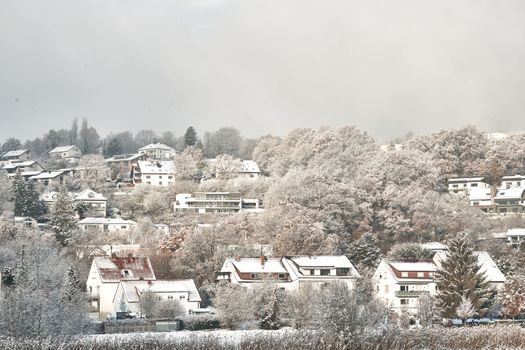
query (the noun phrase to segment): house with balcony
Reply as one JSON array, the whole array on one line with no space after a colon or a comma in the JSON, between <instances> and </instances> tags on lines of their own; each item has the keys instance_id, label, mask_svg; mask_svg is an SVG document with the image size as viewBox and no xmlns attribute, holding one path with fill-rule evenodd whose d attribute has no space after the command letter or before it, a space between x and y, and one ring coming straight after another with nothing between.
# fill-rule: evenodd
<instances>
[{"instance_id":1,"label":"house with balcony","mask_svg":"<svg viewBox=\"0 0 525 350\"><path fill-rule=\"evenodd\" d=\"M30 151L26 149L22 149L20 150L14 150L7 152L0 157L0 165L4 166L5 165L14 162L23 162L31 160L31 158Z\"/></svg>"},{"instance_id":2,"label":"house with balcony","mask_svg":"<svg viewBox=\"0 0 525 350\"><path fill-rule=\"evenodd\" d=\"M193 279L180 280L130 280L126 279L120 281L114 295L113 302L115 312L120 311L124 304L125 311L137 314L141 317L147 317L142 306L142 299L146 293L151 293L157 301L177 301L185 310L185 314L191 314L200 310L200 305L202 300Z\"/></svg>"},{"instance_id":3,"label":"house with balcony","mask_svg":"<svg viewBox=\"0 0 525 350\"><path fill-rule=\"evenodd\" d=\"M106 164L109 166L112 172L112 176L119 177L124 180L129 180L133 164L138 162L146 160L146 155L138 153L139 154L127 154L115 155L109 158L105 159Z\"/></svg>"},{"instance_id":4,"label":"house with balcony","mask_svg":"<svg viewBox=\"0 0 525 350\"><path fill-rule=\"evenodd\" d=\"M145 155L147 159L156 160L167 160L171 159L175 156L176 152L173 148L161 143L152 143L154 144L149 144L145 146L138 149L138 153Z\"/></svg>"},{"instance_id":5,"label":"house with balcony","mask_svg":"<svg viewBox=\"0 0 525 350\"><path fill-rule=\"evenodd\" d=\"M91 266L86 283L87 293L89 299L90 315L94 318L101 320L105 320L109 314L113 313L115 309L114 301L117 290L121 281L152 281L156 280L154 272L148 257L137 257L130 255L126 257L118 257L115 255L111 256L94 257Z\"/></svg>"},{"instance_id":6,"label":"house with balcony","mask_svg":"<svg viewBox=\"0 0 525 350\"><path fill-rule=\"evenodd\" d=\"M77 225L81 231L85 231L94 230L102 232L109 232L107 233L122 231L126 231L130 230L136 226L136 222L119 218L106 218L88 217L78 221Z\"/></svg>"},{"instance_id":7,"label":"house with balcony","mask_svg":"<svg viewBox=\"0 0 525 350\"><path fill-rule=\"evenodd\" d=\"M192 194L187 193L177 194L174 206L175 212L192 212L201 214L204 213L236 213L240 211L257 212L263 211L261 201L257 199L248 199L242 198L240 193L234 192L197 192Z\"/></svg>"},{"instance_id":8,"label":"house with balcony","mask_svg":"<svg viewBox=\"0 0 525 350\"><path fill-rule=\"evenodd\" d=\"M448 192L457 194L462 193L467 194L473 189L490 189L490 185L489 178L484 176L478 177L452 177L447 180L448 186Z\"/></svg>"},{"instance_id":9,"label":"house with balcony","mask_svg":"<svg viewBox=\"0 0 525 350\"><path fill-rule=\"evenodd\" d=\"M522 244L525 240L525 229L523 228L515 228L511 229L508 229L505 235L505 237L507 241L514 249L519 250L520 250Z\"/></svg>"},{"instance_id":10,"label":"house with balcony","mask_svg":"<svg viewBox=\"0 0 525 350\"><path fill-rule=\"evenodd\" d=\"M292 286L289 272L287 271L280 258L269 258L265 256L261 256L258 258L244 258L238 257L226 259L217 277L217 281L225 280L235 284L239 284L248 287L268 281L279 284L278 286L289 290Z\"/></svg>"},{"instance_id":11,"label":"house with balcony","mask_svg":"<svg viewBox=\"0 0 525 350\"><path fill-rule=\"evenodd\" d=\"M50 158L58 160L65 160L71 163L78 163L82 154L81 150L75 145L69 145L67 146L63 146L57 147L50 151L49 154Z\"/></svg>"},{"instance_id":12,"label":"house with balcony","mask_svg":"<svg viewBox=\"0 0 525 350\"><path fill-rule=\"evenodd\" d=\"M297 290L306 285L316 287L321 287L334 282L341 282L346 284L351 289L355 288L356 281L360 275L348 258L344 254L339 256L291 256L282 258L282 263L289 273L291 284L290 289Z\"/></svg>"},{"instance_id":13,"label":"house with balcony","mask_svg":"<svg viewBox=\"0 0 525 350\"><path fill-rule=\"evenodd\" d=\"M432 295L436 294L435 274L437 270L435 263L425 261L417 262L399 262L386 259L382 259L372 277L372 282L375 294L388 308L400 314L404 310L412 314L416 314L418 305L419 297L426 293Z\"/></svg>"},{"instance_id":14,"label":"house with balcony","mask_svg":"<svg viewBox=\"0 0 525 350\"><path fill-rule=\"evenodd\" d=\"M162 187L170 186L174 183L175 173L175 166L173 161L138 161L132 165L131 177L134 184L137 185L141 184L149 186Z\"/></svg>"},{"instance_id":15,"label":"house with balcony","mask_svg":"<svg viewBox=\"0 0 525 350\"><path fill-rule=\"evenodd\" d=\"M501 179L501 188L508 189L512 187L520 187L525 188L525 176L517 174L518 175L513 175L503 176Z\"/></svg>"}]
</instances>

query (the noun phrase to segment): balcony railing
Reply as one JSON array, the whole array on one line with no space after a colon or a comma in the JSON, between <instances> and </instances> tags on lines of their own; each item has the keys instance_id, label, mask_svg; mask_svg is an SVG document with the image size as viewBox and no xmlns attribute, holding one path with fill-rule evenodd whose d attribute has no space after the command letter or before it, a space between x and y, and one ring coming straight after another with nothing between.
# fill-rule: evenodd
<instances>
[{"instance_id":1,"label":"balcony railing","mask_svg":"<svg viewBox=\"0 0 525 350\"><path fill-rule=\"evenodd\" d=\"M395 293L396 297L408 298L413 297L419 297L423 294L427 292L425 291L418 291L412 290L414 291L396 291Z\"/></svg>"}]
</instances>

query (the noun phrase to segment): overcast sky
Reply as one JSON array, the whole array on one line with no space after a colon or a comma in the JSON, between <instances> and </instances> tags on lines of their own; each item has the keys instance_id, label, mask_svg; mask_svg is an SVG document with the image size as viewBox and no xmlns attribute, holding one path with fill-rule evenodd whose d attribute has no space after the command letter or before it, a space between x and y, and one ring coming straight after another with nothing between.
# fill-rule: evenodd
<instances>
[{"instance_id":1,"label":"overcast sky","mask_svg":"<svg viewBox=\"0 0 525 350\"><path fill-rule=\"evenodd\" d=\"M201 133L224 126L236 126L244 135L252 137L270 133L284 136L292 128L354 124L382 141L413 131L420 133L472 123L490 131L525 131L525 1L485 0L365 0L361 1L343 0L149 0L51 1L0 0L0 141L12 136L24 139L40 136L49 129L69 128L74 117L86 117L102 136L112 131L151 129L181 134L191 124Z\"/></svg>"}]
</instances>

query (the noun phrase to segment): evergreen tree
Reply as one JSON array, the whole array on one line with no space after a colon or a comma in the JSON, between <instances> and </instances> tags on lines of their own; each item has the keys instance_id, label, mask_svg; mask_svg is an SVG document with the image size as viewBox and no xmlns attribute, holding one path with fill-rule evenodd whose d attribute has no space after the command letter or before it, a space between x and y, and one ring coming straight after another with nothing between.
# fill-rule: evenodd
<instances>
[{"instance_id":1,"label":"evergreen tree","mask_svg":"<svg viewBox=\"0 0 525 350\"><path fill-rule=\"evenodd\" d=\"M83 154L85 154L89 153L89 135L88 122L86 118L83 118L80 131L79 134L79 144L78 146Z\"/></svg>"},{"instance_id":2,"label":"evergreen tree","mask_svg":"<svg viewBox=\"0 0 525 350\"><path fill-rule=\"evenodd\" d=\"M15 283L15 276L11 268L7 267L5 267L3 272L2 274L2 278L1 285L4 287L12 287Z\"/></svg>"},{"instance_id":3,"label":"evergreen tree","mask_svg":"<svg viewBox=\"0 0 525 350\"><path fill-rule=\"evenodd\" d=\"M76 223L75 208L71 198L66 188L62 186L59 191L55 202L51 209L50 222L51 229L55 233L55 237L63 246L67 246L71 237L76 228Z\"/></svg>"},{"instance_id":4,"label":"evergreen tree","mask_svg":"<svg viewBox=\"0 0 525 350\"><path fill-rule=\"evenodd\" d=\"M76 145L78 141L78 120L76 117L73 121L72 126L68 134L68 143L71 145Z\"/></svg>"},{"instance_id":5,"label":"evergreen tree","mask_svg":"<svg viewBox=\"0 0 525 350\"><path fill-rule=\"evenodd\" d=\"M492 293L487 280L483 273L480 272L480 268L477 257L474 253L473 249L468 243L465 235L459 235L448 242L449 251L446 259L441 263L441 267L437 273L437 277L438 295L437 293L438 304L444 316L449 318L457 316L457 311L464 299L468 299L476 312L481 316L486 311L485 306Z\"/></svg>"},{"instance_id":6,"label":"evergreen tree","mask_svg":"<svg viewBox=\"0 0 525 350\"><path fill-rule=\"evenodd\" d=\"M185 136L184 134L185 147L191 146L195 146L197 142L197 135L195 130L191 125L186 131Z\"/></svg>"},{"instance_id":7,"label":"evergreen tree","mask_svg":"<svg viewBox=\"0 0 525 350\"><path fill-rule=\"evenodd\" d=\"M380 258L380 250L377 246L375 236L371 233L365 233L360 239L351 243L348 249L347 257L355 264L360 264L358 265L371 268L376 267L379 262Z\"/></svg>"},{"instance_id":8,"label":"evergreen tree","mask_svg":"<svg viewBox=\"0 0 525 350\"><path fill-rule=\"evenodd\" d=\"M44 203L40 200L38 192L36 190L33 182L26 181L21 177L18 174L13 180L11 187L11 200L14 204L14 215L17 216L36 218L42 217L46 210Z\"/></svg>"},{"instance_id":9,"label":"evergreen tree","mask_svg":"<svg viewBox=\"0 0 525 350\"><path fill-rule=\"evenodd\" d=\"M63 300L66 302L73 302L77 300L81 295L81 285L77 275L76 270L74 266L70 266L65 277L63 292Z\"/></svg>"}]
</instances>

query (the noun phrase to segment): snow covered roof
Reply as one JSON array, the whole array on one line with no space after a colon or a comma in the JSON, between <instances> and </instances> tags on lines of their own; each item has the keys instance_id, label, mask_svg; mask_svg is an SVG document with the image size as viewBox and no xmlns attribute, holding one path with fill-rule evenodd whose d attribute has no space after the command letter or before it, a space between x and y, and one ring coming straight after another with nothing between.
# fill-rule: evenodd
<instances>
[{"instance_id":1,"label":"snow covered roof","mask_svg":"<svg viewBox=\"0 0 525 350\"><path fill-rule=\"evenodd\" d=\"M93 224L91 225L100 224L127 224L132 225L136 224L134 221L130 220L126 220L119 218L104 218L92 217L88 217L81 220L76 224L80 225Z\"/></svg>"},{"instance_id":2,"label":"snow covered roof","mask_svg":"<svg viewBox=\"0 0 525 350\"><path fill-rule=\"evenodd\" d=\"M140 281L121 281L121 285L128 302L140 302L140 294L145 292L160 293L188 292L188 301L202 301L201 297L193 280L188 278L187 280L162 280Z\"/></svg>"},{"instance_id":3,"label":"snow covered roof","mask_svg":"<svg viewBox=\"0 0 525 350\"><path fill-rule=\"evenodd\" d=\"M525 188L519 187L510 187L512 188L504 189L498 189L495 199L497 200L500 199L510 199L521 198L525 189Z\"/></svg>"},{"instance_id":4,"label":"snow covered roof","mask_svg":"<svg viewBox=\"0 0 525 350\"><path fill-rule=\"evenodd\" d=\"M14 150L6 152L2 157L5 158L18 157L22 155L27 152L29 152L30 151L26 149L22 149L20 150Z\"/></svg>"},{"instance_id":5,"label":"snow covered roof","mask_svg":"<svg viewBox=\"0 0 525 350\"><path fill-rule=\"evenodd\" d=\"M447 181L450 183L458 183L477 182L486 181L489 179L488 178L484 176L480 176L478 177L453 177L448 179Z\"/></svg>"},{"instance_id":6,"label":"snow covered roof","mask_svg":"<svg viewBox=\"0 0 525 350\"><path fill-rule=\"evenodd\" d=\"M525 179L525 176L518 174L514 175L510 175L504 176L501 178L501 181L521 180Z\"/></svg>"},{"instance_id":7,"label":"snow covered roof","mask_svg":"<svg viewBox=\"0 0 525 350\"><path fill-rule=\"evenodd\" d=\"M506 236L525 236L525 228L516 228L512 229L509 229L506 234Z\"/></svg>"},{"instance_id":8,"label":"snow covered roof","mask_svg":"<svg viewBox=\"0 0 525 350\"><path fill-rule=\"evenodd\" d=\"M56 171L47 171L39 173L38 175L32 176L28 179L34 180L45 179L51 179L62 175L66 172L63 170L60 170Z\"/></svg>"},{"instance_id":9,"label":"snow covered roof","mask_svg":"<svg viewBox=\"0 0 525 350\"><path fill-rule=\"evenodd\" d=\"M63 146L57 147L50 151L49 154L55 153L59 153L66 152L70 150L75 147L78 147L75 145L70 145L66 146Z\"/></svg>"},{"instance_id":10,"label":"snow covered roof","mask_svg":"<svg viewBox=\"0 0 525 350\"><path fill-rule=\"evenodd\" d=\"M497 266L493 260L488 252L474 252L478 258L478 264L480 267L480 272L484 272L488 281L492 283L499 282L505 282L506 278Z\"/></svg>"},{"instance_id":11,"label":"snow covered roof","mask_svg":"<svg viewBox=\"0 0 525 350\"><path fill-rule=\"evenodd\" d=\"M434 272L436 271L436 267L437 266L432 263L428 262L389 262L389 265L395 269L396 270L402 272Z\"/></svg>"},{"instance_id":12,"label":"snow covered roof","mask_svg":"<svg viewBox=\"0 0 525 350\"><path fill-rule=\"evenodd\" d=\"M100 277L103 282L118 282L122 280L156 280L150 261L148 257L94 257L93 262L99 272Z\"/></svg>"},{"instance_id":13,"label":"snow covered roof","mask_svg":"<svg viewBox=\"0 0 525 350\"><path fill-rule=\"evenodd\" d=\"M230 263L234 267L241 273L287 273L287 271L281 263L281 259L277 258L269 258L261 265L261 258L241 258L237 261L236 259L230 258L225 263L225 265L223 265L223 269L228 268L227 264Z\"/></svg>"},{"instance_id":14,"label":"snow covered roof","mask_svg":"<svg viewBox=\"0 0 525 350\"><path fill-rule=\"evenodd\" d=\"M289 259L300 267L310 268L317 267L346 268L353 268L353 266L346 256L341 255L339 256L298 256L286 257Z\"/></svg>"},{"instance_id":15,"label":"snow covered roof","mask_svg":"<svg viewBox=\"0 0 525 350\"><path fill-rule=\"evenodd\" d=\"M115 162L128 161L132 161L142 157L144 157L144 155L142 154L124 154L120 155L115 155L109 158L105 159L105 162Z\"/></svg>"},{"instance_id":16,"label":"snow covered roof","mask_svg":"<svg viewBox=\"0 0 525 350\"><path fill-rule=\"evenodd\" d=\"M139 151L143 151L159 149L175 152L176 151L172 148L164 144L160 143L152 143L138 149Z\"/></svg>"},{"instance_id":17,"label":"snow covered roof","mask_svg":"<svg viewBox=\"0 0 525 350\"><path fill-rule=\"evenodd\" d=\"M18 162L6 164L3 168L5 170L16 169L20 167L25 167L34 165L37 162L33 160L29 160L29 161Z\"/></svg>"},{"instance_id":18,"label":"snow covered roof","mask_svg":"<svg viewBox=\"0 0 525 350\"><path fill-rule=\"evenodd\" d=\"M470 191L469 195L469 199L470 201L481 200L491 200L491 189L489 188L471 188Z\"/></svg>"},{"instance_id":19,"label":"snow covered roof","mask_svg":"<svg viewBox=\"0 0 525 350\"><path fill-rule=\"evenodd\" d=\"M175 166L173 161L138 161L138 165L142 174L173 174L175 171Z\"/></svg>"},{"instance_id":20,"label":"snow covered roof","mask_svg":"<svg viewBox=\"0 0 525 350\"><path fill-rule=\"evenodd\" d=\"M260 173L260 170L257 163L255 161L251 160L243 160L241 165L241 169L240 172L243 173Z\"/></svg>"},{"instance_id":21,"label":"snow covered roof","mask_svg":"<svg viewBox=\"0 0 525 350\"><path fill-rule=\"evenodd\" d=\"M448 250L448 248L446 245L439 242L429 242L421 244L421 247L427 250L433 251L444 250Z\"/></svg>"},{"instance_id":22,"label":"snow covered roof","mask_svg":"<svg viewBox=\"0 0 525 350\"><path fill-rule=\"evenodd\" d=\"M79 193L80 194L75 195L74 199L76 200L83 201L97 200L101 201L105 201L108 199L102 195L88 188Z\"/></svg>"}]
</instances>

